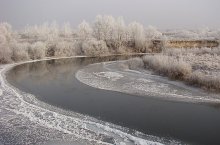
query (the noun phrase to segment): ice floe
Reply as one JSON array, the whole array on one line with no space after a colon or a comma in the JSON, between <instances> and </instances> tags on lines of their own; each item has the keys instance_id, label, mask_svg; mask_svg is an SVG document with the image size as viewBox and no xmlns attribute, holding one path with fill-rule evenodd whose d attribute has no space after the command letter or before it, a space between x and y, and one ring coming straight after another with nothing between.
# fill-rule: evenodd
<instances>
[{"instance_id":1,"label":"ice floe","mask_svg":"<svg viewBox=\"0 0 220 145\"><path fill-rule=\"evenodd\" d=\"M97 72L99 73L94 73L96 76L101 77L107 78L113 81L115 81L123 77L123 75L119 73L115 72Z\"/></svg>"},{"instance_id":2,"label":"ice floe","mask_svg":"<svg viewBox=\"0 0 220 145\"><path fill-rule=\"evenodd\" d=\"M115 91L144 96L149 97L154 97L171 100L177 101L181 101L198 103L202 102L215 103L220 103L220 96L217 94L211 94L196 88L190 87L180 82L171 81L164 77L156 76L151 73L147 71L142 71L144 72L139 71L123 70L119 67L121 66L117 63L123 63L121 62L106 62L106 63L90 65L80 70L76 74L76 78L80 81L92 87L96 87L96 88Z\"/></svg>"}]
</instances>

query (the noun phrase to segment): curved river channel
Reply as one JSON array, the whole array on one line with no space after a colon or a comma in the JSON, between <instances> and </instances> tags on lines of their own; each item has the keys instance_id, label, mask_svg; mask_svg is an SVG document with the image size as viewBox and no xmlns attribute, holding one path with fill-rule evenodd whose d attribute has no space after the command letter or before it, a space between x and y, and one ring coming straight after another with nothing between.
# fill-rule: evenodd
<instances>
[{"instance_id":1,"label":"curved river channel","mask_svg":"<svg viewBox=\"0 0 220 145\"><path fill-rule=\"evenodd\" d=\"M217 95L211 98L207 97L210 94L206 94L200 90L190 88L179 82L170 81L165 78L154 76L149 82L148 76L144 76L147 72L123 70L124 66L119 64L124 60L130 58L127 56L122 57L116 57L89 58L73 58L53 60L48 60L17 65L8 71L6 75L6 79L14 90L23 95L23 105L17 106L15 113L19 112L34 122L50 128L54 128L66 134L72 134L78 138L82 139L81 143L87 140L94 144L138 144L177 144L214 145L220 144L220 102ZM17 137L16 144L22 144ZM37 135L44 135L44 130ZM8 134L4 132L1 136ZM65 135L70 141L69 136ZM14 136L20 132L17 131ZM119 63L115 62L120 59ZM52 138L56 137L55 134Z\"/></svg>"}]
</instances>

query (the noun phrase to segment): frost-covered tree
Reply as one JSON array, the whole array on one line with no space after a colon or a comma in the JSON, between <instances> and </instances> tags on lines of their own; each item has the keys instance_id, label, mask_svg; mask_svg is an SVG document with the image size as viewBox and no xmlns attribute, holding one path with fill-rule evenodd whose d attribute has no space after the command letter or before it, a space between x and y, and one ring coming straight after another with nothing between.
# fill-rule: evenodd
<instances>
[{"instance_id":1,"label":"frost-covered tree","mask_svg":"<svg viewBox=\"0 0 220 145\"><path fill-rule=\"evenodd\" d=\"M35 40L42 39L46 39L46 38L49 33L49 24L47 23L42 24L44 25L41 25L37 26L39 25L29 26L29 25L24 28L23 35L24 38L33 39L37 39Z\"/></svg>"},{"instance_id":2,"label":"frost-covered tree","mask_svg":"<svg viewBox=\"0 0 220 145\"><path fill-rule=\"evenodd\" d=\"M115 25L115 21L114 17L110 16L105 16L107 15L103 16L99 15L96 18L96 19L94 23L93 30L95 38L99 40L103 40L106 41L112 38L113 36L113 30Z\"/></svg>"},{"instance_id":3,"label":"frost-covered tree","mask_svg":"<svg viewBox=\"0 0 220 145\"><path fill-rule=\"evenodd\" d=\"M11 58L12 52L10 48L5 44L0 44L0 63L7 63L11 62Z\"/></svg>"},{"instance_id":4,"label":"frost-covered tree","mask_svg":"<svg viewBox=\"0 0 220 145\"><path fill-rule=\"evenodd\" d=\"M29 47L30 49L30 44L28 43L17 43L15 40L10 46L12 50L12 55L11 57L13 61L18 61L27 60L29 59L28 52Z\"/></svg>"},{"instance_id":5,"label":"frost-covered tree","mask_svg":"<svg viewBox=\"0 0 220 145\"><path fill-rule=\"evenodd\" d=\"M135 45L135 48L138 49L139 53L141 48L142 49L144 46L145 38L144 29L143 25L137 22L131 22L133 23L129 24L129 27L128 25L131 40L134 41Z\"/></svg>"},{"instance_id":6,"label":"frost-covered tree","mask_svg":"<svg viewBox=\"0 0 220 145\"><path fill-rule=\"evenodd\" d=\"M41 42L37 42L33 44L32 44L28 51L30 59L34 60L37 59L41 59L45 57L46 55L46 47L45 43Z\"/></svg>"},{"instance_id":7,"label":"frost-covered tree","mask_svg":"<svg viewBox=\"0 0 220 145\"><path fill-rule=\"evenodd\" d=\"M48 39L50 40L54 40L58 39L59 34L60 30L58 24L55 22L53 22L50 26L50 34L49 32Z\"/></svg>"},{"instance_id":8,"label":"frost-covered tree","mask_svg":"<svg viewBox=\"0 0 220 145\"><path fill-rule=\"evenodd\" d=\"M65 56L73 56L77 54L76 47L75 43L74 43L63 41L59 42L58 42L55 49L55 53L54 56L60 57L60 56L64 57Z\"/></svg>"},{"instance_id":9,"label":"frost-covered tree","mask_svg":"<svg viewBox=\"0 0 220 145\"><path fill-rule=\"evenodd\" d=\"M89 22L88 24L85 20L80 24L78 26L78 32L77 33L79 37L81 40L85 40L89 38L91 38L92 32L93 31L89 24Z\"/></svg>"},{"instance_id":10,"label":"frost-covered tree","mask_svg":"<svg viewBox=\"0 0 220 145\"><path fill-rule=\"evenodd\" d=\"M106 42L102 40L99 40L93 39L91 40L85 41L82 46L82 51L83 51L85 55L90 56L99 56L108 55L109 53L107 45L106 47Z\"/></svg>"},{"instance_id":11,"label":"frost-covered tree","mask_svg":"<svg viewBox=\"0 0 220 145\"><path fill-rule=\"evenodd\" d=\"M98 15L93 26L94 33L93 34L96 39L100 40L104 40L107 44L108 47L114 52L121 52L122 48L125 49L123 48L127 47L122 45L127 44L122 42L127 42L129 39L129 35L127 26L125 24L123 17L119 17L115 19L114 17L105 15L104 16Z\"/></svg>"},{"instance_id":12,"label":"frost-covered tree","mask_svg":"<svg viewBox=\"0 0 220 145\"><path fill-rule=\"evenodd\" d=\"M113 34L110 39L111 39L113 43L114 43L116 47L120 47L122 46L122 42L126 41L127 37L126 36L127 27L126 26L123 18L121 17L119 17L115 20L113 30Z\"/></svg>"},{"instance_id":13,"label":"frost-covered tree","mask_svg":"<svg viewBox=\"0 0 220 145\"><path fill-rule=\"evenodd\" d=\"M159 39L162 38L162 33L155 28L157 27L149 26L145 29L145 35L146 39L151 40L155 39Z\"/></svg>"},{"instance_id":14,"label":"frost-covered tree","mask_svg":"<svg viewBox=\"0 0 220 145\"><path fill-rule=\"evenodd\" d=\"M59 28L59 27L56 22L54 22L50 24L46 22L47 23L45 23L41 25L30 26L26 26L23 32L23 37L26 38L33 39L37 41L38 40L43 41L50 40L50 41L58 38L60 29Z\"/></svg>"},{"instance_id":15,"label":"frost-covered tree","mask_svg":"<svg viewBox=\"0 0 220 145\"><path fill-rule=\"evenodd\" d=\"M11 41L12 39L13 41L12 29L11 25L9 23L3 22L5 23L0 23L0 45L2 43L6 43Z\"/></svg>"},{"instance_id":16,"label":"frost-covered tree","mask_svg":"<svg viewBox=\"0 0 220 145\"><path fill-rule=\"evenodd\" d=\"M68 38L69 36L70 38L73 32L72 31L72 27L71 29L70 23L66 22L68 23L64 23L61 30L61 34L62 36Z\"/></svg>"},{"instance_id":17,"label":"frost-covered tree","mask_svg":"<svg viewBox=\"0 0 220 145\"><path fill-rule=\"evenodd\" d=\"M13 40L12 33L11 25L7 23L0 23L0 63L6 63L11 62L11 58L12 52L11 48L9 46L10 42Z\"/></svg>"}]
</instances>

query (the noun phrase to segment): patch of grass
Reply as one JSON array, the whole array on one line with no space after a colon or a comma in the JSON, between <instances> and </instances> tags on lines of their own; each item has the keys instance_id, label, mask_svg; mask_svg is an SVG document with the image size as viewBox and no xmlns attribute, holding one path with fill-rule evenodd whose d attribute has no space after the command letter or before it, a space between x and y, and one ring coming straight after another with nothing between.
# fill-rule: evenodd
<instances>
[{"instance_id":1,"label":"patch of grass","mask_svg":"<svg viewBox=\"0 0 220 145\"><path fill-rule=\"evenodd\" d=\"M151 69L157 73L161 75L167 76L172 79L184 80L185 79L191 74L192 70L191 65L181 60L175 59L171 57L162 55L158 55L150 56L148 55L143 57L143 61L145 65L145 67Z\"/></svg>"},{"instance_id":2,"label":"patch of grass","mask_svg":"<svg viewBox=\"0 0 220 145\"><path fill-rule=\"evenodd\" d=\"M220 91L220 76L209 76L202 74L204 73L198 72L193 72L187 80L186 80L188 84L198 87L202 88L206 90L218 92Z\"/></svg>"},{"instance_id":3,"label":"patch of grass","mask_svg":"<svg viewBox=\"0 0 220 145\"><path fill-rule=\"evenodd\" d=\"M126 64L127 65L129 69L136 69L141 67L144 68L149 69L156 73L157 74L168 77L168 78L176 80L180 80L184 82L189 85L195 86L200 88L214 92L220 92L220 76L214 75L207 75L201 72L201 70L193 71L191 65L188 63L176 57L169 56L161 54L157 54L155 55L147 55L141 58L134 58L127 61Z\"/></svg>"}]
</instances>

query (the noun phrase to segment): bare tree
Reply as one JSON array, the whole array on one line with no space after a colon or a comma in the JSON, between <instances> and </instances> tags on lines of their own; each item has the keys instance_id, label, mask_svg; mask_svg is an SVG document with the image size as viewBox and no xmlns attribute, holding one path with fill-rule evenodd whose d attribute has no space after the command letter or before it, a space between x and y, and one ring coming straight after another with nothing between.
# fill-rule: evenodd
<instances>
[{"instance_id":1,"label":"bare tree","mask_svg":"<svg viewBox=\"0 0 220 145\"><path fill-rule=\"evenodd\" d=\"M144 46L145 37L144 33L144 29L143 25L139 24L141 23L136 22L132 22L128 27L129 27L130 37L134 42L135 44L135 48L139 50L137 51L140 52L140 51Z\"/></svg>"},{"instance_id":2,"label":"bare tree","mask_svg":"<svg viewBox=\"0 0 220 145\"><path fill-rule=\"evenodd\" d=\"M72 27L71 29L70 23L67 22L63 24L61 32L61 35L66 38L71 37L71 36L73 32L72 31Z\"/></svg>"},{"instance_id":3,"label":"bare tree","mask_svg":"<svg viewBox=\"0 0 220 145\"><path fill-rule=\"evenodd\" d=\"M93 31L89 24L89 22L88 24L85 20L80 24L78 26L78 33L77 33L80 39L85 40L89 38L91 38L92 32Z\"/></svg>"}]
</instances>

